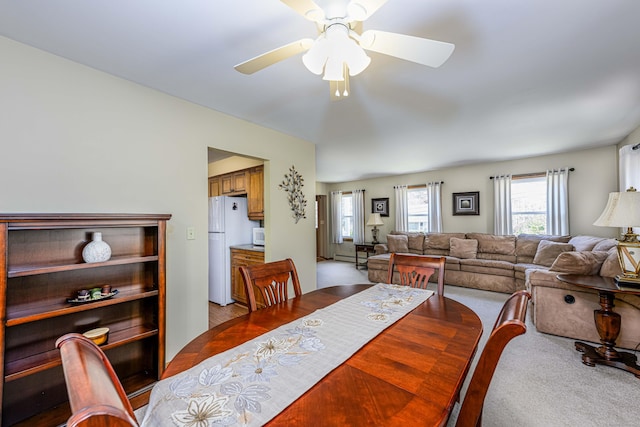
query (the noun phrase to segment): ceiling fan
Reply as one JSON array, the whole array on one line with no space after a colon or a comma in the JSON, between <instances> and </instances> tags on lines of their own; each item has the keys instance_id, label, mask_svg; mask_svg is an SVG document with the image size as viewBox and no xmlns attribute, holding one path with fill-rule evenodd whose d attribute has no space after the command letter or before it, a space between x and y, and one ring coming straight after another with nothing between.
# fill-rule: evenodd
<instances>
[{"instance_id":1,"label":"ceiling fan","mask_svg":"<svg viewBox=\"0 0 640 427\"><path fill-rule=\"evenodd\" d=\"M236 71L246 74L252 74L267 67L297 54L306 52L302 58L304 65L313 73L319 75L324 74L322 79L330 81L331 97L337 99L348 95L349 89L348 76L354 76L365 70L371 60L366 54L365 50L376 52L435 68L443 64L450 56L455 48L454 44L406 35L374 30L362 31L362 23L381 7L388 0L352 0L347 4L345 16L329 16L312 0L280 0L285 4L307 19L316 23L319 35L316 39L304 38L252 58L235 66Z\"/></svg>"}]
</instances>

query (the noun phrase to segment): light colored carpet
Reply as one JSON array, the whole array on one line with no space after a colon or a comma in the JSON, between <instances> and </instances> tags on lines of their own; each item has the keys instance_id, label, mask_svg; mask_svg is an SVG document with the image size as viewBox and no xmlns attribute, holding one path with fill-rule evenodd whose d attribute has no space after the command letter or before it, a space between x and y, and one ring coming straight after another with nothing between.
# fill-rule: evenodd
<instances>
[{"instance_id":1,"label":"light colored carpet","mask_svg":"<svg viewBox=\"0 0 640 427\"><path fill-rule=\"evenodd\" d=\"M482 425L489 427L558 427L563 426L598 427L608 425L622 427L640 426L640 380L628 372L605 366L588 367L582 364L580 354L574 348L574 340L543 334L536 331L529 312L527 322L528 332L510 342L503 353L486 398ZM446 285L445 295L466 305L475 311L483 321L484 331L476 359L485 343L501 308L509 295ZM366 270L356 270L353 263L325 261L317 264L318 287L332 286L341 284L368 283ZM454 426L459 405L457 404L448 426ZM466 389L465 382L462 398Z\"/></svg>"}]
</instances>

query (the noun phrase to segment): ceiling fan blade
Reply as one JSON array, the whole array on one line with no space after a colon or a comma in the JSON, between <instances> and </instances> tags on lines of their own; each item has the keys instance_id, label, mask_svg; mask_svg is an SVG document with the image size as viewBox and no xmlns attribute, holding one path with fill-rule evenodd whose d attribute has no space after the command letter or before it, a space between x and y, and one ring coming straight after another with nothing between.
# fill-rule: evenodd
<instances>
[{"instance_id":1,"label":"ceiling fan blade","mask_svg":"<svg viewBox=\"0 0 640 427\"><path fill-rule=\"evenodd\" d=\"M307 19L314 22L321 21L325 18L325 14L323 10L312 0L280 0L285 4Z\"/></svg>"},{"instance_id":2,"label":"ceiling fan blade","mask_svg":"<svg viewBox=\"0 0 640 427\"><path fill-rule=\"evenodd\" d=\"M305 51L309 49L313 45L314 41L308 38L305 38L277 48L248 60L237 65L234 68L238 71L245 74L252 74L278 62Z\"/></svg>"},{"instance_id":3,"label":"ceiling fan blade","mask_svg":"<svg viewBox=\"0 0 640 427\"><path fill-rule=\"evenodd\" d=\"M387 0L352 0L347 7L347 11L349 18L353 19L357 21L363 21L368 18L387 2Z\"/></svg>"},{"instance_id":4,"label":"ceiling fan blade","mask_svg":"<svg viewBox=\"0 0 640 427\"><path fill-rule=\"evenodd\" d=\"M360 44L364 49L392 56L409 61L436 68L442 65L450 56L455 48L455 44L405 35L373 30L368 30L363 33L361 37Z\"/></svg>"}]
</instances>

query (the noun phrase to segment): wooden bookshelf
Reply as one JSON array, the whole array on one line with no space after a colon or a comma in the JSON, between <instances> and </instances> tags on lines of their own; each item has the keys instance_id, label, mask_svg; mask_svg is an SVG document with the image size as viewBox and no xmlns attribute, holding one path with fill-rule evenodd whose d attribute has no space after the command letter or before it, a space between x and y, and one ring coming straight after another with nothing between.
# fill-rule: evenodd
<instances>
[{"instance_id":1,"label":"wooden bookshelf","mask_svg":"<svg viewBox=\"0 0 640 427\"><path fill-rule=\"evenodd\" d=\"M64 423L70 415L59 353L55 346L56 339L69 332L81 333L96 327L110 327L109 339L102 347L109 358L126 390L137 406L145 404L148 391L163 373L165 362L165 290L166 224L171 215L101 214L0 214L0 357L2 425L56 425ZM102 232L103 240L111 246L113 256L105 262L85 263L82 259L82 248L89 243L94 232ZM84 303L70 302L79 290L97 287L108 283L117 293L109 298Z\"/></svg>"}]
</instances>

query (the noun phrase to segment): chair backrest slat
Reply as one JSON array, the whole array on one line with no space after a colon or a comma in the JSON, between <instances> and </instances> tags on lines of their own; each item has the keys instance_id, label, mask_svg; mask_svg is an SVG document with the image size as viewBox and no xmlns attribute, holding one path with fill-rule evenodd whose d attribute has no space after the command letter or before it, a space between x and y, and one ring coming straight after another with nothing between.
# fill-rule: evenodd
<instances>
[{"instance_id":1,"label":"chair backrest slat","mask_svg":"<svg viewBox=\"0 0 640 427\"><path fill-rule=\"evenodd\" d=\"M387 283L392 283L394 270L398 272L400 277L400 284L413 287L426 289L428 284L429 278L437 271L438 275L437 282L437 293L444 296L444 284L445 266L446 258L422 255L392 253L390 257L388 273Z\"/></svg>"},{"instance_id":2,"label":"chair backrest slat","mask_svg":"<svg viewBox=\"0 0 640 427\"><path fill-rule=\"evenodd\" d=\"M270 306L288 300L288 288L289 278L291 280L296 298L302 294L296 268L291 258L270 263L239 267L243 278L249 313L258 309L254 288L258 288L266 306Z\"/></svg>"}]
</instances>

